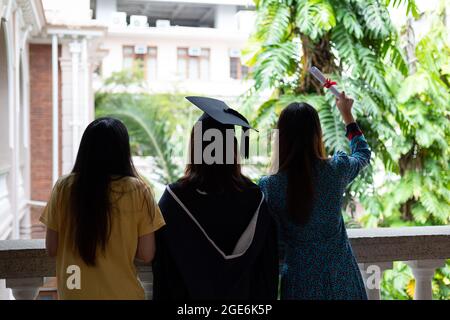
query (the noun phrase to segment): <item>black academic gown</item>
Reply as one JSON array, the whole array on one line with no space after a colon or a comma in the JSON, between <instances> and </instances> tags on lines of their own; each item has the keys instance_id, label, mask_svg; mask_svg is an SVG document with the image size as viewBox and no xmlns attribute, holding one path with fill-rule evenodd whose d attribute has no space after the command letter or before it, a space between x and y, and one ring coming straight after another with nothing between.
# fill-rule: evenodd
<instances>
[{"instance_id":1,"label":"black academic gown","mask_svg":"<svg viewBox=\"0 0 450 320\"><path fill-rule=\"evenodd\" d=\"M167 225L156 232L156 254L153 264L154 283L153 288L153 300L194 300L239 299L276 299L278 287L278 259L276 226L268 211L260 189L255 184L243 191L218 194L203 194L197 190L182 186L177 183L168 186L159 203L160 208Z\"/></svg>"}]
</instances>

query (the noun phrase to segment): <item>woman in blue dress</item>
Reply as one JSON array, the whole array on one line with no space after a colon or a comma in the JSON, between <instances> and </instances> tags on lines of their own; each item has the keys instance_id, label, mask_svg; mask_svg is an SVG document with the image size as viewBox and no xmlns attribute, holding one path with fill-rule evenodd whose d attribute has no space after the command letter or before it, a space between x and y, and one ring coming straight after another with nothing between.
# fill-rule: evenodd
<instances>
[{"instance_id":1,"label":"woman in blue dress","mask_svg":"<svg viewBox=\"0 0 450 320\"><path fill-rule=\"evenodd\" d=\"M261 178L260 186L266 197L269 209L278 221L280 241L284 258L281 274L281 299L354 300L367 298L362 278L348 238L341 212L345 188L358 174L362 168L369 164L371 151L351 112L353 101L342 92L336 103L347 129L346 134L350 142L351 155L339 151L331 158L327 157L323 146L321 126L317 112L312 106L305 103L292 103L282 111L277 125L279 144L277 159L278 167L273 175Z\"/></svg>"}]
</instances>

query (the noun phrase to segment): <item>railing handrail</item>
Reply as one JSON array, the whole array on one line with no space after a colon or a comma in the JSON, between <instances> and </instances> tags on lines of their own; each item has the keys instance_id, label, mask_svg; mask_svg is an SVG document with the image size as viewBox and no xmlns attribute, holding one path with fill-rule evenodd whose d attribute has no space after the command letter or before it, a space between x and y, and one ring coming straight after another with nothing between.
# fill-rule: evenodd
<instances>
[{"instance_id":1,"label":"railing handrail","mask_svg":"<svg viewBox=\"0 0 450 320\"><path fill-rule=\"evenodd\" d=\"M359 263L437 259L450 259L450 226L428 226L423 227L382 228L368 229L348 229L348 234L356 257ZM0 279L17 278L48 277L55 276L55 264L54 259L47 256L45 249L45 242L41 238L31 240L0 240ZM137 263L138 270L148 270L149 266Z\"/></svg>"},{"instance_id":2,"label":"railing handrail","mask_svg":"<svg viewBox=\"0 0 450 320\"><path fill-rule=\"evenodd\" d=\"M402 261L438 259L446 259L450 258L450 226L427 226L425 227L409 227L387 228L355 229L348 229L348 233L354 253L359 263Z\"/></svg>"},{"instance_id":3,"label":"railing handrail","mask_svg":"<svg viewBox=\"0 0 450 320\"><path fill-rule=\"evenodd\" d=\"M422 226L400 227L370 228L363 228L347 229L350 238L358 238L365 237L363 238L378 237L400 237L423 236L430 236L437 235L450 236L450 225L444 225L442 226Z\"/></svg>"}]
</instances>

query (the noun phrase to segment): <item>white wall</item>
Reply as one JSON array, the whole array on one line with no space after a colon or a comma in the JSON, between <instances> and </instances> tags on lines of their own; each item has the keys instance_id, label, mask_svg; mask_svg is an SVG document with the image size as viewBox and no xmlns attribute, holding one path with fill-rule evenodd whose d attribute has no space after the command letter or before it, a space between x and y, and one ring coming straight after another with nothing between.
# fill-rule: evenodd
<instances>
[{"instance_id":1,"label":"white wall","mask_svg":"<svg viewBox=\"0 0 450 320\"><path fill-rule=\"evenodd\" d=\"M111 21L112 13L116 12L117 10L117 0L96 0L96 20L99 20L100 22L109 24Z\"/></svg>"},{"instance_id":2,"label":"white wall","mask_svg":"<svg viewBox=\"0 0 450 320\"><path fill-rule=\"evenodd\" d=\"M215 28L221 29L236 30L237 28L237 19L236 15L237 11L235 6L218 5L216 8L215 13Z\"/></svg>"},{"instance_id":3,"label":"white wall","mask_svg":"<svg viewBox=\"0 0 450 320\"><path fill-rule=\"evenodd\" d=\"M46 17L48 22L53 23L51 22L60 23L61 21L65 24L69 24L73 23L76 25L81 21L85 21L91 19L90 0L42 0L43 8L44 8Z\"/></svg>"},{"instance_id":4,"label":"white wall","mask_svg":"<svg viewBox=\"0 0 450 320\"><path fill-rule=\"evenodd\" d=\"M230 49L242 49L245 45L248 35L237 32L226 32L216 29L204 28L172 27L164 30L156 30L159 28L147 28L139 32L127 31L110 32L109 36L103 40L103 48L109 51L103 60L102 67L103 78L110 76L113 72L122 70L122 54L123 46L132 46L138 44L157 47L157 80L148 82L151 92L164 92L181 91L214 95L237 96L245 92L248 85L239 80L230 79L230 59L229 55ZM209 81L195 80L184 80L177 77L177 47L198 47L210 49L210 58Z\"/></svg>"}]
</instances>

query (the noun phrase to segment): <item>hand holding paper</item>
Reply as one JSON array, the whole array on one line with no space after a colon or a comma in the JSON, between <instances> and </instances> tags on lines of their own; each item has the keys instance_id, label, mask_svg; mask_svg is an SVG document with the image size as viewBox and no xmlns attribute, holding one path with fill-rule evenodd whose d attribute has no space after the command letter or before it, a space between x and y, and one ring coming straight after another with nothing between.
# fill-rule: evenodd
<instances>
[{"instance_id":1,"label":"hand holding paper","mask_svg":"<svg viewBox=\"0 0 450 320\"><path fill-rule=\"evenodd\" d=\"M336 85L336 82L332 81L331 80L326 78L318 68L314 66L312 66L309 70L309 71L325 88L330 89L331 93L335 95L338 99L340 94L338 90L333 86Z\"/></svg>"}]
</instances>

